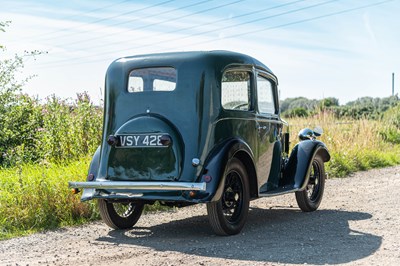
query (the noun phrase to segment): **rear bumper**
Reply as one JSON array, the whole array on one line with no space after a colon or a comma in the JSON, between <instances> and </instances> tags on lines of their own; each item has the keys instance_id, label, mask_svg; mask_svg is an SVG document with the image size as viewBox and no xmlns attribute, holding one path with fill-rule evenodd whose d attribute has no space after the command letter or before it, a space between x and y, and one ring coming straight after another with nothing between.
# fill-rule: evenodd
<instances>
[{"instance_id":1,"label":"rear bumper","mask_svg":"<svg viewBox=\"0 0 400 266\"><path fill-rule=\"evenodd\" d=\"M177 202L181 201L194 203L205 202L208 200L209 195L206 191L207 188L206 183L176 182L137 182L115 181L94 181L92 182L69 182L69 187L72 188L83 189L81 201L85 201L93 199L105 199L122 200L126 199L130 200L153 201L158 200L162 201Z\"/></svg>"}]
</instances>

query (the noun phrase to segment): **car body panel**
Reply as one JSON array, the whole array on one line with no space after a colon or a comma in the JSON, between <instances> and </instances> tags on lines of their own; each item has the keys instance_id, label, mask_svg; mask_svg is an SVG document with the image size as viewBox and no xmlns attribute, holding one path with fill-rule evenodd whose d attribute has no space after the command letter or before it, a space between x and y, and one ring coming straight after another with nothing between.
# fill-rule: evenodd
<instances>
[{"instance_id":1,"label":"car body panel","mask_svg":"<svg viewBox=\"0 0 400 266\"><path fill-rule=\"evenodd\" d=\"M329 155L324 143L312 140L302 141L294 148L289 158L286 153L288 144L285 136L288 132L288 124L279 117L278 80L268 67L250 56L227 51L212 51L157 54L128 57L115 60L107 70L105 85L104 121L101 147L96 152L90 167L86 183L71 183L70 186L84 189L82 200L97 198L154 201L198 203L216 201L221 197L224 181L224 173L227 163L234 158L238 158L243 162L249 176L251 199L304 189L313 156L319 154L329 161ZM143 81L143 92L128 92L128 86L133 70L167 68L176 70L176 87L171 91L148 91L144 88L149 81ZM224 108L222 101L222 82L227 74L248 76L248 103L243 107ZM148 137L158 138L162 135L171 139L170 145L136 146L122 147L117 142ZM262 112L265 102L260 103L262 80L271 87L271 112ZM105 188L96 183L97 187L90 186L90 182L125 182L126 186L117 188L112 186ZM165 183L183 184L172 190ZM109 142L110 136L119 141ZM157 73L149 78L157 79Z\"/></svg>"}]
</instances>

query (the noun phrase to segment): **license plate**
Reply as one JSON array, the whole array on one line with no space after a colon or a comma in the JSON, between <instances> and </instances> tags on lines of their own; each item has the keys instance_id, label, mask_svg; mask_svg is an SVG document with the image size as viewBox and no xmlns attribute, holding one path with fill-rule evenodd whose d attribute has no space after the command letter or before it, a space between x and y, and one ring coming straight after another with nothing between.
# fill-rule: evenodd
<instances>
[{"instance_id":1,"label":"license plate","mask_svg":"<svg viewBox=\"0 0 400 266\"><path fill-rule=\"evenodd\" d=\"M167 134L135 134L131 135L119 135L119 144L117 147L129 148L132 147L166 147L168 146L164 146L161 142L161 137Z\"/></svg>"}]
</instances>

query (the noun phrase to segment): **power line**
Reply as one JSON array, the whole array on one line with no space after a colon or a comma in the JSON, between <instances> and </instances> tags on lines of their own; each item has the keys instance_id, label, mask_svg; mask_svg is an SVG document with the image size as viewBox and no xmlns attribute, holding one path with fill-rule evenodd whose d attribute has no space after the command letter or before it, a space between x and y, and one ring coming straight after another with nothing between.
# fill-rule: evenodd
<instances>
[{"instance_id":1,"label":"power line","mask_svg":"<svg viewBox=\"0 0 400 266\"><path fill-rule=\"evenodd\" d=\"M304 7L287 11L272 15L248 21L235 24L212 30L209 30L198 33L192 34L188 36L170 39L157 42L153 42L150 44L145 44L131 47L128 49L118 50L121 51L125 51L130 50L134 48L153 47L159 44L169 43L186 39L218 31L237 27L248 24L265 20L278 17L289 14L309 9L335 2L340 0L331 0L320 3ZM70 57L69 59L65 59L54 62L49 62L50 65L56 63L67 62L71 60ZM79 59L90 58L98 55L88 55L79 58ZM115 50L110 51L102 52L102 56L106 53L114 53ZM108 46L111 44L108 44L104 46Z\"/></svg>"},{"instance_id":2,"label":"power line","mask_svg":"<svg viewBox=\"0 0 400 266\"><path fill-rule=\"evenodd\" d=\"M211 33L232 28L234 28L248 24L266 20L273 18L275 18L305 10L328 4L339 1L340 0L332 0L320 3L309 6L296 9L287 11L280 13L248 21L231 25L224 27L212 30L204 31L200 33L194 34L187 36L173 39L165 40L161 41L157 43L153 43L153 45L164 43L174 42L174 41L186 39L191 38L194 36L197 36ZM141 46L137 46L133 48L140 48L145 47L148 45L143 45ZM209 41L204 41L206 42L196 43L198 44L205 43Z\"/></svg>"},{"instance_id":3,"label":"power line","mask_svg":"<svg viewBox=\"0 0 400 266\"><path fill-rule=\"evenodd\" d=\"M254 11L240 15L234 16L229 18L225 18L219 19L214 21L193 26L174 30L161 33L161 35L167 35L172 33L176 33L184 31L191 30L197 28L216 24L225 21L238 18L256 14L264 12L270 10L276 9L287 6L292 5L296 3L307 1L308 0L299 0L283 4ZM226 4L193 13L190 15L188 15L171 20L167 20L157 23L151 24L154 25L181 19L185 17L189 17L189 16L202 13L219 8L238 3L239 1ZM79 43L86 42L90 40L98 39L111 36L120 33L131 32L135 30L142 29L141 27L139 28L131 29L122 31L104 36L87 39L83 41L75 42L67 44L68 45ZM120 43L119 40L115 42L107 43L101 43L97 45L90 45L91 49L96 48L108 46ZM129 39L133 41L135 39ZM152 37L151 35L148 37ZM158 44L162 42L158 42Z\"/></svg>"},{"instance_id":4,"label":"power line","mask_svg":"<svg viewBox=\"0 0 400 266\"><path fill-rule=\"evenodd\" d=\"M182 16L153 23L127 30L117 31L119 32L114 32L111 34L104 35L83 40L81 40L64 44L62 45L68 45L79 44L90 41L99 39L103 39L106 37L117 35L121 33L130 32L136 30L143 29L162 24L169 22L180 20L184 18L214 10L231 5L244 1L245 0L237 0L235 1L220 5L215 7L209 8L204 9L187 15ZM155 15L163 14L163 15L174 11L179 10L196 5L202 4L208 1L203 1L192 5L188 5L180 8L178 8L157 14ZM134 20L130 20L110 25L111 26L121 25L124 24L135 21L139 20L141 19L136 19ZM104 46L108 46L107 45L101 44L96 46L91 46L91 48L95 48ZM115 42L113 43L117 43L119 42Z\"/></svg>"},{"instance_id":5,"label":"power line","mask_svg":"<svg viewBox=\"0 0 400 266\"><path fill-rule=\"evenodd\" d=\"M251 31L247 31L242 33L235 34L223 37L226 39L229 39L239 37L256 33L268 31L290 26L308 22L317 20L338 15L355 11L367 8L384 4L395 1L397 0L385 0L387 1L382 1L370 4L357 7L334 12L310 18L295 21L291 22L268 27ZM62 62L74 60L93 57L99 55L93 55L77 58L62 60L55 62L51 62L48 64L56 64L54 65L45 65L40 68L43 68L68 65ZM78 63L83 64L104 61L103 57L102 59L98 59L86 61L81 61ZM215 39L208 40L201 42L196 42L196 44L200 44L213 42L219 40L219 38L213 38ZM133 49L129 48L130 49L118 50L121 51L125 51ZM105 52L100 55L104 56ZM148 47L154 45L147 45ZM183 37L186 38L188 37Z\"/></svg>"},{"instance_id":6,"label":"power line","mask_svg":"<svg viewBox=\"0 0 400 266\"><path fill-rule=\"evenodd\" d=\"M324 18L351 12L356 11L362 9L369 8L369 7L381 5L390 2L395 1L397 0L385 0L387 1L383 1L371 4L361 6L344 10L330 13L324 15L318 16L312 18L300 20L294 22L282 24L277 26L269 27L260 30L256 30L247 32L244 33L231 35L225 38L231 38L238 37L251 34L280 28L294 25L312 21Z\"/></svg>"},{"instance_id":7,"label":"power line","mask_svg":"<svg viewBox=\"0 0 400 266\"><path fill-rule=\"evenodd\" d=\"M78 29L90 25L113 19L118 17L127 15L145 10L163 5L175 1L173 0L168 0L149 6L148 6L138 9L131 10L126 12L111 16L104 18L99 19L89 22L85 23L84 25L80 25L75 27L68 27L58 30L59 31L69 30L74 29ZM68 36L81 34L91 31L89 30L85 30L78 33L72 32L57 36L57 38L61 38L68 37ZM42 40L40 41L50 40L54 39L54 35L53 37L34 39L37 40ZM211 0L206 0L201 2L201 3L206 2Z\"/></svg>"},{"instance_id":8,"label":"power line","mask_svg":"<svg viewBox=\"0 0 400 266\"><path fill-rule=\"evenodd\" d=\"M73 15L65 16L67 17L63 17L59 20L64 20L82 16L83 15L88 14L105 9L122 4L128 2L130 2L130 0L126 0L115 3L98 8L93 9L86 11L77 13ZM44 34L45 36L56 33L62 31L66 30L71 29L69 26L68 28L64 28L52 31L42 34L41 33L42 37ZM25 39L33 37L37 37L37 35L30 35L32 36L27 36L23 39Z\"/></svg>"}]
</instances>

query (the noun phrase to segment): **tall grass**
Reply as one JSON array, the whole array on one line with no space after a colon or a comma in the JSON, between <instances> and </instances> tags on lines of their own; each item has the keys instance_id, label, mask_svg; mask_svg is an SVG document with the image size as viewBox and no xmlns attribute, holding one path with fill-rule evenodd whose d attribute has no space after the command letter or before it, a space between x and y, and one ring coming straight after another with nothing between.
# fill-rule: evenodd
<instances>
[{"instance_id":1,"label":"tall grass","mask_svg":"<svg viewBox=\"0 0 400 266\"><path fill-rule=\"evenodd\" d=\"M382 137L382 134L389 125L385 124L385 121L377 120L360 119L356 120L351 118L337 119L332 113L326 112L322 112L312 117L304 118L291 118L287 120L289 122L291 134L291 144L293 145L298 142L297 134L302 128L307 127L312 129L316 126L321 126L325 132L319 139L327 145L331 155L331 160L326 166L329 175L333 177L343 177L356 171L389 166L400 164L400 145L385 141Z\"/></svg>"},{"instance_id":2,"label":"tall grass","mask_svg":"<svg viewBox=\"0 0 400 266\"><path fill-rule=\"evenodd\" d=\"M81 224L89 221L98 220L100 217L97 208L97 201L80 202L80 194L74 196L68 187L68 181L85 181L91 157L86 157L79 161L72 162L66 165L62 165L53 163L48 163L44 165L38 164L33 164L21 165L16 167L0 169L0 240L16 236L25 235L49 229L54 229L64 226ZM171 209L170 207L162 206L157 202L153 205L146 205L144 212L158 211Z\"/></svg>"},{"instance_id":3,"label":"tall grass","mask_svg":"<svg viewBox=\"0 0 400 266\"><path fill-rule=\"evenodd\" d=\"M6 238L16 235L22 235L27 234L45 229L56 228L62 226L82 223L99 217L93 202L85 203L80 203L80 198L70 193L67 182L72 180L81 181L85 180L90 160L87 156L80 161L71 163L67 165L47 164L49 165L23 165L11 168L0 169L0 239Z\"/></svg>"}]
</instances>

